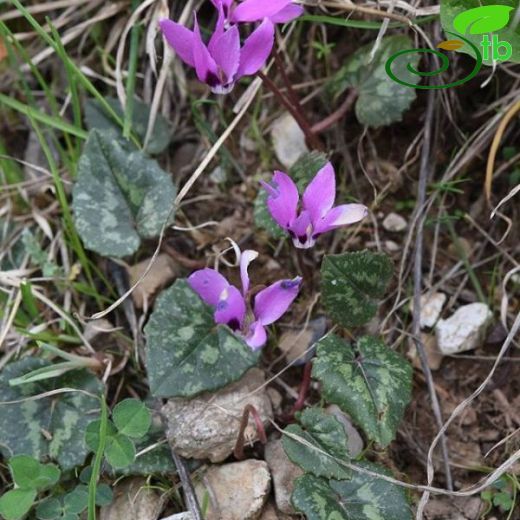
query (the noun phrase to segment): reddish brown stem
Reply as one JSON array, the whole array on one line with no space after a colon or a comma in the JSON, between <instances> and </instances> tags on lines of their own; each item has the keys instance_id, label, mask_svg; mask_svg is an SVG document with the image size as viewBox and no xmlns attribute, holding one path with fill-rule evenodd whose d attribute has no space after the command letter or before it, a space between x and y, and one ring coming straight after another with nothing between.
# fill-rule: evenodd
<instances>
[{"instance_id":1,"label":"reddish brown stem","mask_svg":"<svg viewBox=\"0 0 520 520\"><path fill-rule=\"evenodd\" d=\"M249 403L244 409L241 421L240 428L234 450L234 455L237 460L242 460L244 457L244 448L245 438L244 436L245 430L249 422L249 415L251 414L255 422L256 427L259 439L263 444L267 444L267 438L263 423L259 414L255 407Z\"/></svg>"},{"instance_id":2,"label":"reddish brown stem","mask_svg":"<svg viewBox=\"0 0 520 520\"><path fill-rule=\"evenodd\" d=\"M349 112L357 97L357 93L355 90L351 90L350 92L338 109L321 121L312 126L311 129L314 134L319 134L326 130L332 126L343 118L347 112Z\"/></svg>"},{"instance_id":3,"label":"reddish brown stem","mask_svg":"<svg viewBox=\"0 0 520 520\"><path fill-rule=\"evenodd\" d=\"M317 135L312 132L310 125L300 112L283 94L276 85L270 78L260 71L257 74L278 100L288 111L294 118L304 133L308 146L317 150L324 151L323 145Z\"/></svg>"},{"instance_id":4,"label":"reddish brown stem","mask_svg":"<svg viewBox=\"0 0 520 520\"><path fill-rule=\"evenodd\" d=\"M300 386L298 398L293 407L289 413L290 421L294 418L295 413L299 411L304 407L308 392L310 387L311 381L312 361L308 361L305 365L304 368L301 385Z\"/></svg>"}]
</instances>

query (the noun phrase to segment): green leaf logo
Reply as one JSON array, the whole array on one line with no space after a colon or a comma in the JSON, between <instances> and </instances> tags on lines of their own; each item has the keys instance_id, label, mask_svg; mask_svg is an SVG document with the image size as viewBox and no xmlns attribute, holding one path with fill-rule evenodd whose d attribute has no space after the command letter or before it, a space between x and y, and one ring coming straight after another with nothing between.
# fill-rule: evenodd
<instances>
[{"instance_id":1,"label":"green leaf logo","mask_svg":"<svg viewBox=\"0 0 520 520\"><path fill-rule=\"evenodd\" d=\"M497 31L503 28L509 23L510 13L513 9L513 7L502 5L489 5L475 8L465 11L456 16L453 22L455 30L461 34L483 34Z\"/></svg>"}]
</instances>

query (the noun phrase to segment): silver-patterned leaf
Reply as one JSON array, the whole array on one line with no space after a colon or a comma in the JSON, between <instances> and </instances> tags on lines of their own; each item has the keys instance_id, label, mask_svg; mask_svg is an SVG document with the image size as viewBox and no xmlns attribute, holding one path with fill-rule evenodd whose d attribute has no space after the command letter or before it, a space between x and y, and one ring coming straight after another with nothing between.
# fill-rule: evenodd
<instances>
[{"instance_id":1,"label":"silver-patterned leaf","mask_svg":"<svg viewBox=\"0 0 520 520\"><path fill-rule=\"evenodd\" d=\"M93 99L86 100L84 109L85 115L85 122L88 129L111 130L117 135L122 137L121 127L106 114L97 100ZM162 115L157 114L152 132L145 151L152 155L161 153L166 149L170 142L172 133L170 126L166 120ZM150 107L146 104L138 100L133 100L133 109L131 129L143 144L146 135L150 116ZM106 96L105 100L120 118L124 119L124 111L118 99Z\"/></svg>"},{"instance_id":2,"label":"silver-patterned leaf","mask_svg":"<svg viewBox=\"0 0 520 520\"><path fill-rule=\"evenodd\" d=\"M345 327L360 326L367 322L375 315L377 308L377 300L383 297L392 274L393 268L391 261L386 255L367 251L325 256L321 266L322 292L325 307L332 318L339 324Z\"/></svg>"},{"instance_id":3,"label":"silver-patterned leaf","mask_svg":"<svg viewBox=\"0 0 520 520\"><path fill-rule=\"evenodd\" d=\"M145 330L147 342L147 368L149 383L152 395L159 397L172 397L177 396L190 397L205 391L217 389L239 379L243 373L258 362L259 353L253 351L236 335L228 327L215 324L212 311L189 286L185 280L178 280L160 295Z\"/></svg>"},{"instance_id":4,"label":"silver-patterned leaf","mask_svg":"<svg viewBox=\"0 0 520 520\"><path fill-rule=\"evenodd\" d=\"M292 502L295 508L305 514L308 520L410 520L414 518L404 490L400 487L382 479L359 472L354 472L351 479L338 481L334 480L329 481L306 474L296 480L295 487L292 497ZM367 462L356 463L357 465L369 471L387 476L392 476L390 472L384 468L375 464Z\"/></svg>"},{"instance_id":5,"label":"silver-patterned leaf","mask_svg":"<svg viewBox=\"0 0 520 520\"><path fill-rule=\"evenodd\" d=\"M383 38L377 51L371 61L370 56L375 42L369 43L356 51L336 74L330 86L332 93L336 95L342 94L348 87L357 90L358 96L355 107L356 116L361 124L376 127L387 125L402 120L402 115L410 106L416 97L415 89L400 84L391 80L385 69L385 65L389 57L400 51L413 48L413 43L407 36L396 35ZM420 58L420 53L410 53L396 61L394 73L403 81L414 84L418 83L419 76L413 74L406 68L410 65L416 69Z\"/></svg>"},{"instance_id":6,"label":"silver-patterned leaf","mask_svg":"<svg viewBox=\"0 0 520 520\"><path fill-rule=\"evenodd\" d=\"M306 408L298 417L301 426L296 424L290 425L284 430L285 434L282 439L284 450L291 461L306 471L318 476L339 479L345 479L350 477L351 471L337 460L345 462L350 461L347 445L348 439L342 424L332 415L327 414L324 410L317 408Z\"/></svg>"},{"instance_id":7,"label":"silver-patterned leaf","mask_svg":"<svg viewBox=\"0 0 520 520\"><path fill-rule=\"evenodd\" d=\"M26 454L40 460L49 458L58 462L63 469L70 469L84 462L88 450L83 438L87 424L99 415L99 400L81 392L62 393L41 399L27 399L32 396L60 388L76 388L95 395L101 395L103 388L97 377L86 371L74 371L57 378L11 387L9 381L33 370L49 365L48 362L35 358L26 358L7 365L0 374L0 402L23 401L10 404L0 404L0 413L2 419L0 426L0 451L7 458L17 454Z\"/></svg>"},{"instance_id":8,"label":"silver-patterned leaf","mask_svg":"<svg viewBox=\"0 0 520 520\"><path fill-rule=\"evenodd\" d=\"M354 347L336 335L329 335L318 343L317 357L314 363L312 373L322 384L322 393L326 400L337 405L351 416L354 422L362 428L368 437L385 447L394 439L396 431L411 397L412 369L410 364L401 356L389 348L379 339L367 336L360 338Z\"/></svg>"},{"instance_id":9,"label":"silver-patterned leaf","mask_svg":"<svg viewBox=\"0 0 520 520\"><path fill-rule=\"evenodd\" d=\"M75 223L79 234L87 248L105 256L123 257L134 253L138 248L142 238L152 238L158 235L167 219L173 220L172 207L176 193L175 187L169 175L162 170L155 161L148 158L140 151L128 148L126 144L116 138L112 132L91 130L78 165L78 178L73 190L73 208L75 215Z\"/></svg>"}]
</instances>

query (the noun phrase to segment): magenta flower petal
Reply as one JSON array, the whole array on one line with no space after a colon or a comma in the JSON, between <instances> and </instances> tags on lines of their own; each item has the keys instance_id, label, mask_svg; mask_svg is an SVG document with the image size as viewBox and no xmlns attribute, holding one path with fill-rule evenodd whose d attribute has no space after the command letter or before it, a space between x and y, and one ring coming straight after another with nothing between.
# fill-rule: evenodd
<instances>
[{"instance_id":1,"label":"magenta flower petal","mask_svg":"<svg viewBox=\"0 0 520 520\"><path fill-rule=\"evenodd\" d=\"M205 268L196 271L189 276L188 283L193 290L200 296L203 301L212 306L216 306L220 299L222 292L230 286L227 280L219 273L215 270L210 268Z\"/></svg>"},{"instance_id":2,"label":"magenta flower petal","mask_svg":"<svg viewBox=\"0 0 520 520\"><path fill-rule=\"evenodd\" d=\"M246 306L245 301L240 291L232 285L229 285L221 294L214 314L215 322L228 325L233 330L241 329L246 312Z\"/></svg>"},{"instance_id":3,"label":"magenta flower petal","mask_svg":"<svg viewBox=\"0 0 520 520\"><path fill-rule=\"evenodd\" d=\"M240 60L240 38L239 31L237 26L232 26L229 30L225 31L220 37L210 43L209 49L212 57L220 69L225 75L226 83L231 83L238 69Z\"/></svg>"},{"instance_id":4,"label":"magenta flower petal","mask_svg":"<svg viewBox=\"0 0 520 520\"><path fill-rule=\"evenodd\" d=\"M208 49L213 56L213 49L216 41L224 34L225 30L226 17L224 11L223 5L219 5L215 7L217 7L218 11L218 16L216 24L213 33L210 38L208 45Z\"/></svg>"},{"instance_id":5,"label":"magenta flower petal","mask_svg":"<svg viewBox=\"0 0 520 520\"><path fill-rule=\"evenodd\" d=\"M299 198L297 186L288 175L280 171L275 171L273 178L272 185L262 182L262 185L268 193L267 205L270 212L275 221L284 229L288 229L296 217Z\"/></svg>"},{"instance_id":6,"label":"magenta flower petal","mask_svg":"<svg viewBox=\"0 0 520 520\"><path fill-rule=\"evenodd\" d=\"M167 42L183 62L192 67L195 67L195 62L193 57L194 33L185 27L169 19L164 19L159 22L160 28Z\"/></svg>"},{"instance_id":7,"label":"magenta flower petal","mask_svg":"<svg viewBox=\"0 0 520 520\"><path fill-rule=\"evenodd\" d=\"M278 320L287 310L298 294L302 278L297 277L292 280L281 280L271 285L257 294L254 301L254 313L257 320L263 325L268 325Z\"/></svg>"},{"instance_id":8,"label":"magenta flower petal","mask_svg":"<svg viewBox=\"0 0 520 520\"><path fill-rule=\"evenodd\" d=\"M368 213L367 207L361 204L347 204L335 207L322 219L316 223L314 233L320 234L336 228L358 222L364 218Z\"/></svg>"},{"instance_id":9,"label":"magenta flower petal","mask_svg":"<svg viewBox=\"0 0 520 520\"><path fill-rule=\"evenodd\" d=\"M252 75L259 71L267 60L270 54L274 44L274 25L269 19L265 19L260 25L245 41L240 54L240 63L237 74L237 78L247 75Z\"/></svg>"},{"instance_id":10,"label":"magenta flower petal","mask_svg":"<svg viewBox=\"0 0 520 520\"><path fill-rule=\"evenodd\" d=\"M220 81L218 75L218 67L214 60L211 56L208 49L202 39L197 19L196 13L194 13L194 20L193 57L197 75L200 81L206 83L212 87L219 85Z\"/></svg>"},{"instance_id":11,"label":"magenta flower petal","mask_svg":"<svg viewBox=\"0 0 520 520\"><path fill-rule=\"evenodd\" d=\"M309 248L313 246L315 242L314 237L314 229L310 214L310 213L304 209L291 225L289 230L292 236L295 247L303 249Z\"/></svg>"},{"instance_id":12,"label":"magenta flower petal","mask_svg":"<svg viewBox=\"0 0 520 520\"><path fill-rule=\"evenodd\" d=\"M258 257L258 252L251 250L246 250L242 252L240 259L240 271L242 286L242 292L244 296L246 295L249 290L250 282L248 271L248 267L250 263Z\"/></svg>"},{"instance_id":13,"label":"magenta flower petal","mask_svg":"<svg viewBox=\"0 0 520 520\"><path fill-rule=\"evenodd\" d=\"M246 344L254 350L255 350L261 347L266 343L267 339L267 334L265 329L259 321L255 321L257 322L252 323L249 330L249 333L246 337Z\"/></svg>"},{"instance_id":14,"label":"magenta flower petal","mask_svg":"<svg viewBox=\"0 0 520 520\"><path fill-rule=\"evenodd\" d=\"M303 206L310 214L312 222L315 223L326 215L333 206L335 198L336 185L335 184L335 171L329 161L316 175L307 187L303 195Z\"/></svg>"},{"instance_id":15,"label":"magenta flower petal","mask_svg":"<svg viewBox=\"0 0 520 520\"><path fill-rule=\"evenodd\" d=\"M245 0L238 5L234 10L232 16L232 22L255 22L275 15L289 4L291 3L291 0Z\"/></svg>"},{"instance_id":16,"label":"magenta flower petal","mask_svg":"<svg viewBox=\"0 0 520 520\"><path fill-rule=\"evenodd\" d=\"M290 4L285 7L278 12L274 15L270 16L271 21L276 24L277 23L283 24L292 21L302 15L304 11L303 7L295 4Z\"/></svg>"}]
</instances>

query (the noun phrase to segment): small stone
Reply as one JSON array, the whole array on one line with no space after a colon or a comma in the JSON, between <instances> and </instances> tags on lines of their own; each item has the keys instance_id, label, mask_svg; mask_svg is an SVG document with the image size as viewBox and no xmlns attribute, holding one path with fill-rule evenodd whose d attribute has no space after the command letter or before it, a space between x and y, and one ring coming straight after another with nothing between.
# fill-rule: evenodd
<instances>
[{"instance_id":1,"label":"small stone","mask_svg":"<svg viewBox=\"0 0 520 520\"><path fill-rule=\"evenodd\" d=\"M486 304L480 303L472 303L461 307L449 318L445 320L442 319L437 322L435 329L438 345L441 352L446 355L454 354L474 349L484 340L486 329L491 320L493 315L491 310Z\"/></svg>"},{"instance_id":2,"label":"small stone","mask_svg":"<svg viewBox=\"0 0 520 520\"><path fill-rule=\"evenodd\" d=\"M401 246L395 242L390 240L388 240L384 242L384 246L387 251L392 253L393 252L397 252L401 250Z\"/></svg>"},{"instance_id":3,"label":"small stone","mask_svg":"<svg viewBox=\"0 0 520 520\"><path fill-rule=\"evenodd\" d=\"M265 459L271 472L273 483L276 505L279 511L288 514L297 514L290 501L294 486L294 480L304 473L302 469L291 462L284 451L281 439L276 439L268 442L265 448Z\"/></svg>"},{"instance_id":4,"label":"small stone","mask_svg":"<svg viewBox=\"0 0 520 520\"><path fill-rule=\"evenodd\" d=\"M275 414L276 415L280 414L282 410L283 397L279 391L272 387L268 387L266 391L268 395L272 405L273 410Z\"/></svg>"},{"instance_id":5,"label":"small stone","mask_svg":"<svg viewBox=\"0 0 520 520\"><path fill-rule=\"evenodd\" d=\"M155 294L179 274L179 269L171 257L164 253L158 255L149 271L132 293L132 297L137 308L142 309L145 305L149 305ZM130 285L133 286L144 274L152 258L149 258L127 268L130 280Z\"/></svg>"},{"instance_id":6,"label":"small stone","mask_svg":"<svg viewBox=\"0 0 520 520\"><path fill-rule=\"evenodd\" d=\"M290 330L283 333L279 342L279 347L285 355L288 362L297 366L306 363L312 356L314 352L313 344L325 333L326 327L326 319L323 317L310 321L304 329Z\"/></svg>"},{"instance_id":7,"label":"small stone","mask_svg":"<svg viewBox=\"0 0 520 520\"><path fill-rule=\"evenodd\" d=\"M428 364L431 370L435 371L439 369L441 365L443 357L444 357L438 347L436 337L430 334L421 333L421 341L424 347L425 352ZM421 367L421 363L417 352L417 348L414 341L411 339L410 344L409 356L414 367L420 369Z\"/></svg>"},{"instance_id":8,"label":"small stone","mask_svg":"<svg viewBox=\"0 0 520 520\"><path fill-rule=\"evenodd\" d=\"M342 424L348 439L347 446L349 454L353 458L357 457L364 449L364 443L362 438L357 429L353 425L349 416L342 411L337 405L331 405L326 408L326 412L331 415L332 415Z\"/></svg>"},{"instance_id":9,"label":"small stone","mask_svg":"<svg viewBox=\"0 0 520 520\"><path fill-rule=\"evenodd\" d=\"M193 520L193 515L189 512L182 512L160 519L163 520Z\"/></svg>"},{"instance_id":10,"label":"small stone","mask_svg":"<svg viewBox=\"0 0 520 520\"><path fill-rule=\"evenodd\" d=\"M162 412L166 418L168 426L166 435L171 445L179 455L188 458L203 459L208 458L213 462L220 462L227 458L233 451L238 435L244 407L249 403L255 407L264 424L268 424L273 417L271 403L265 390L256 391L265 384L265 376L262 370L253 367L240 380L221 389L217 392L204 393L192 399L180 398L170 398L162 408ZM246 430L246 438L253 440L257 438L256 428L250 415L248 426Z\"/></svg>"},{"instance_id":11,"label":"small stone","mask_svg":"<svg viewBox=\"0 0 520 520\"><path fill-rule=\"evenodd\" d=\"M100 520L127 520L131 519L148 520L156 520L163 506L158 494L148 485L145 479L139 478L132 478L116 484L113 490L114 496L113 502L107 506L101 507L100 512Z\"/></svg>"},{"instance_id":12,"label":"small stone","mask_svg":"<svg viewBox=\"0 0 520 520\"><path fill-rule=\"evenodd\" d=\"M211 466L203 475L201 481L195 484L195 492L201 505L206 500L208 504L205 520L259 520L270 491L271 477L266 462L252 459L218 466Z\"/></svg>"},{"instance_id":13,"label":"small stone","mask_svg":"<svg viewBox=\"0 0 520 520\"><path fill-rule=\"evenodd\" d=\"M259 520L280 520L280 518L276 509L272 502L268 502L264 508L260 517Z\"/></svg>"},{"instance_id":14,"label":"small stone","mask_svg":"<svg viewBox=\"0 0 520 520\"><path fill-rule=\"evenodd\" d=\"M271 134L274 150L277 157L280 162L284 167L289 168L303 155L309 151L305 142L305 135L293 117L288 113L286 113L274 121L271 130Z\"/></svg>"},{"instance_id":15,"label":"small stone","mask_svg":"<svg viewBox=\"0 0 520 520\"><path fill-rule=\"evenodd\" d=\"M390 232L400 232L404 231L407 227L407 221L400 215L396 213L389 213L385 218L382 223L384 228L385 229Z\"/></svg>"},{"instance_id":16,"label":"small stone","mask_svg":"<svg viewBox=\"0 0 520 520\"><path fill-rule=\"evenodd\" d=\"M420 322L420 327L423 328L427 327L430 328L434 326L440 315L447 298L445 294L440 292L436 292L431 294L429 293L422 295L420 299L421 303Z\"/></svg>"}]
</instances>

